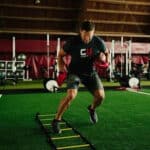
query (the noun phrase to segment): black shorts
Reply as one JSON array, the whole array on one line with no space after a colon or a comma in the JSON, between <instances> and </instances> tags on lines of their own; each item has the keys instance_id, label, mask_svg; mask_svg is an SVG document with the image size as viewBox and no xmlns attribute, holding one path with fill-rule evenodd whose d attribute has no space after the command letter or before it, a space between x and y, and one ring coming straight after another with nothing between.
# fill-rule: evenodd
<instances>
[{"instance_id":1,"label":"black shorts","mask_svg":"<svg viewBox=\"0 0 150 150\"><path fill-rule=\"evenodd\" d=\"M93 72L89 74L69 74L67 78L67 89L78 89L80 83L82 83L87 89L93 93L94 91L99 89L103 89L103 85L97 73L98 72L93 71L95 72Z\"/></svg>"}]
</instances>

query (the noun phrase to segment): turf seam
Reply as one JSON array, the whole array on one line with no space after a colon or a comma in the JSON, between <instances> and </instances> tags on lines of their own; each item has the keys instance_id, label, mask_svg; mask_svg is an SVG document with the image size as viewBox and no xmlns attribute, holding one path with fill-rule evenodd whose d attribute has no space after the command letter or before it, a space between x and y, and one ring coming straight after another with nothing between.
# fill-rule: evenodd
<instances>
[{"instance_id":1,"label":"turf seam","mask_svg":"<svg viewBox=\"0 0 150 150\"><path fill-rule=\"evenodd\" d=\"M127 91L139 94L147 95L150 96L150 93L143 92L134 90L135 89L127 88Z\"/></svg>"}]
</instances>

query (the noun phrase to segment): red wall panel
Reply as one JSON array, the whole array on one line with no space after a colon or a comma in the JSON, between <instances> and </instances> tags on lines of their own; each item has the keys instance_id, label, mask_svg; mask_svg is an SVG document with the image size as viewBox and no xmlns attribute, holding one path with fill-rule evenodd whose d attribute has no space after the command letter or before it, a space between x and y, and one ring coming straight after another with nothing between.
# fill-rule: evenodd
<instances>
[{"instance_id":1,"label":"red wall panel","mask_svg":"<svg viewBox=\"0 0 150 150\"><path fill-rule=\"evenodd\" d=\"M22 52L27 53L47 53L47 47L46 42L47 44L46 40L28 40L20 39L16 39L16 53ZM12 53L12 40L3 39L5 40L0 40L0 52L8 52ZM51 41L50 40L49 50L51 51L55 51L57 46L57 41L53 41L55 40Z\"/></svg>"}]
</instances>

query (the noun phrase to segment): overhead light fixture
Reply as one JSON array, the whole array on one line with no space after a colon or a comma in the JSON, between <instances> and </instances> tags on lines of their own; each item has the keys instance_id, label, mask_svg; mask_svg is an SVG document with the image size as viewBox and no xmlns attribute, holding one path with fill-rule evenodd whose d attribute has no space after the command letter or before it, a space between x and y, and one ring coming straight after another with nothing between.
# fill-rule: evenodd
<instances>
[{"instance_id":1,"label":"overhead light fixture","mask_svg":"<svg viewBox=\"0 0 150 150\"><path fill-rule=\"evenodd\" d=\"M40 2L40 0L35 0L35 4L39 4Z\"/></svg>"}]
</instances>

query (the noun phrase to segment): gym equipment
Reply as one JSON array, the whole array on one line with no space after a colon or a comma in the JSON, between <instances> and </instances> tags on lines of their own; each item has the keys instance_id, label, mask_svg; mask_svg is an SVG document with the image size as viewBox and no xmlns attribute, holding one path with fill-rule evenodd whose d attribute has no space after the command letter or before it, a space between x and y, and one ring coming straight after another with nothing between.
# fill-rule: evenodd
<instances>
[{"instance_id":1,"label":"gym equipment","mask_svg":"<svg viewBox=\"0 0 150 150\"><path fill-rule=\"evenodd\" d=\"M52 79L45 79L44 82L44 87L47 91L52 92L56 92L57 91L59 87L57 81L55 81L55 80L51 78Z\"/></svg>"},{"instance_id":2,"label":"gym equipment","mask_svg":"<svg viewBox=\"0 0 150 150\"><path fill-rule=\"evenodd\" d=\"M60 72L57 78L56 79L56 80L52 78L45 79L43 83L44 84L44 88L48 91L51 92L56 92L59 88L64 82L66 78L67 74L66 72Z\"/></svg>"},{"instance_id":3,"label":"gym equipment","mask_svg":"<svg viewBox=\"0 0 150 150\"><path fill-rule=\"evenodd\" d=\"M147 75L147 79L150 80L150 51L148 55L149 59L148 64Z\"/></svg>"},{"instance_id":4,"label":"gym equipment","mask_svg":"<svg viewBox=\"0 0 150 150\"><path fill-rule=\"evenodd\" d=\"M138 88L139 83L139 79L135 77L133 77L129 79L129 87L134 88Z\"/></svg>"},{"instance_id":5,"label":"gym equipment","mask_svg":"<svg viewBox=\"0 0 150 150\"><path fill-rule=\"evenodd\" d=\"M4 72L5 77L4 77L6 81L6 79L10 79L14 81L16 81L18 79L23 79L24 81L25 77L25 68L24 70L26 55L22 53L17 56L18 61L17 59L16 61L16 39L14 35L12 38L12 60L0 60L0 72Z\"/></svg>"},{"instance_id":6,"label":"gym equipment","mask_svg":"<svg viewBox=\"0 0 150 150\"><path fill-rule=\"evenodd\" d=\"M6 75L7 75L7 78L12 78L13 74L11 71L8 71Z\"/></svg>"},{"instance_id":7,"label":"gym equipment","mask_svg":"<svg viewBox=\"0 0 150 150\"><path fill-rule=\"evenodd\" d=\"M26 60L26 55L22 53L17 56L17 60L22 61Z\"/></svg>"},{"instance_id":8,"label":"gym equipment","mask_svg":"<svg viewBox=\"0 0 150 150\"><path fill-rule=\"evenodd\" d=\"M49 48L50 44L49 39L49 34L47 34L47 44L46 42L47 50L47 67L48 77L43 80L43 84L45 89L46 89L46 91L52 92L56 92L58 89L63 83L66 78L67 74L66 72L59 72L58 61L57 63L58 58L58 54L60 49L60 38L57 39L57 46L56 50L55 63L53 67L53 74L51 78L49 73L50 65L49 67L50 62L49 57L50 53Z\"/></svg>"},{"instance_id":9,"label":"gym equipment","mask_svg":"<svg viewBox=\"0 0 150 150\"><path fill-rule=\"evenodd\" d=\"M12 62L8 62L7 64L7 68L10 69L12 68Z\"/></svg>"},{"instance_id":10,"label":"gym equipment","mask_svg":"<svg viewBox=\"0 0 150 150\"><path fill-rule=\"evenodd\" d=\"M109 49L110 53L109 57L110 63L109 70L109 74L110 82L113 78L114 80L114 76L115 64L115 55L114 51L115 49L115 45L114 47L115 42L116 41L112 40L111 47L110 51Z\"/></svg>"},{"instance_id":11,"label":"gym equipment","mask_svg":"<svg viewBox=\"0 0 150 150\"><path fill-rule=\"evenodd\" d=\"M18 62L17 64L16 62L16 67L19 69L23 69L25 64L22 62Z\"/></svg>"},{"instance_id":12,"label":"gym equipment","mask_svg":"<svg viewBox=\"0 0 150 150\"><path fill-rule=\"evenodd\" d=\"M4 71L0 71L0 76L1 78L5 78L5 72Z\"/></svg>"},{"instance_id":13,"label":"gym equipment","mask_svg":"<svg viewBox=\"0 0 150 150\"><path fill-rule=\"evenodd\" d=\"M5 72L1 71L0 72L0 85L4 85L5 83Z\"/></svg>"},{"instance_id":14,"label":"gym equipment","mask_svg":"<svg viewBox=\"0 0 150 150\"><path fill-rule=\"evenodd\" d=\"M121 77L128 76L130 75L131 67L132 58L131 60L132 55L131 57L132 52L131 45L132 47L132 42L131 40L127 41L124 42L124 38L122 35L120 42L119 40L119 44L116 40L116 42L113 40L112 40L110 52L110 79L115 79L116 75L117 74L115 73L120 74ZM115 66L115 52L114 52L116 47L120 47L120 63L119 68L118 70ZM124 58L125 60L125 61L123 60Z\"/></svg>"},{"instance_id":15,"label":"gym equipment","mask_svg":"<svg viewBox=\"0 0 150 150\"><path fill-rule=\"evenodd\" d=\"M5 60L0 60L0 65L1 63L2 68L0 68L0 72L2 72L4 76L5 81L6 80L9 79L15 81L13 80L19 79L23 79L24 81L25 77L25 72L24 68L25 64L25 61L18 61L10 60L12 61L7 60L9 61ZM3 67L4 65L4 69Z\"/></svg>"},{"instance_id":16,"label":"gym equipment","mask_svg":"<svg viewBox=\"0 0 150 150\"><path fill-rule=\"evenodd\" d=\"M4 69L5 67L5 63L4 62L0 62L0 69Z\"/></svg>"},{"instance_id":17,"label":"gym equipment","mask_svg":"<svg viewBox=\"0 0 150 150\"><path fill-rule=\"evenodd\" d=\"M49 49L49 34L47 32L47 44L46 42L47 50L47 67L48 75L48 79L50 77L49 74L49 66L50 68L49 64L50 62L49 58L50 54Z\"/></svg>"},{"instance_id":18,"label":"gym equipment","mask_svg":"<svg viewBox=\"0 0 150 150\"><path fill-rule=\"evenodd\" d=\"M60 121L61 129L62 133L61 134L57 134L53 133L51 127L51 123L50 123L53 119L55 115L56 114L43 114L37 113L36 115L36 119L40 125L45 134L48 139L48 143L50 144L52 149L55 150L77 149L81 149L91 150L95 150L95 147L78 131L71 125L65 120L63 118L61 123Z\"/></svg>"},{"instance_id":19,"label":"gym equipment","mask_svg":"<svg viewBox=\"0 0 150 150\"><path fill-rule=\"evenodd\" d=\"M27 65L23 67L25 68L24 69L26 74L25 73L25 77L24 81L32 81L32 80L29 76L29 71L31 70L31 66Z\"/></svg>"},{"instance_id":20,"label":"gym equipment","mask_svg":"<svg viewBox=\"0 0 150 150\"><path fill-rule=\"evenodd\" d=\"M23 76L23 72L19 71L15 71L17 72L15 73L18 78L21 78Z\"/></svg>"},{"instance_id":21,"label":"gym equipment","mask_svg":"<svg viewBox=\"0 0 150 150\"><path fill-rule=\"evenodd\" d=\"M136 88L136 89L140 89L141 88L140 85L140 81L137 77L123 76L124 77L120 77L119 82L121 86L126 88L129 87L133 89Z\"/></svg>"}]
</instances>

